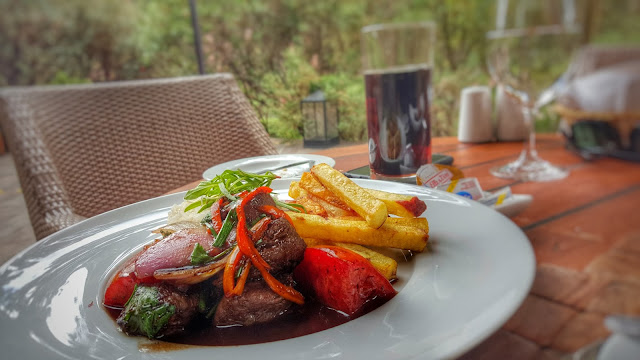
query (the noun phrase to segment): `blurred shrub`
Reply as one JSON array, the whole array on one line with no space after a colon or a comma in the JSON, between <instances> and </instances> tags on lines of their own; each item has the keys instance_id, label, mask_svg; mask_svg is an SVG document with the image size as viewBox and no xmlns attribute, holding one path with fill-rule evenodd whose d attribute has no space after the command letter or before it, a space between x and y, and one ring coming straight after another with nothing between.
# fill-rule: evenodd
<instances>
[{"instance_id":1,"label":"blurred shrub","mask_svg":"<svg viewBox=\"0 0 640 360\"><path fill-rule=\"evenodd\" d=\"M364 141L367 137L367 130L365 104L364 83L362 76L345 73L335 73L322 76L313 86L312 91L319 89L323 90L328 101L336 103L339 109L339 134L341 139L352 141Z\"/></svg>"},{"instance_id":2,"label":"blurred shrub","mask_svg":"<svg viewBox=\"0 0 640 360\"><path fill-rule=\"evenodd\" d=\"M308 2L300 0L248 0L244 1L199 1L197 5L207 72L232 72L271 135L284 138L299 138L303 134L299 102L313 90L322 89L329 99L337 102L340 109L340 137L345 140L360 141L366 138L364 86L360 70L360 30L363 25L378 23L434 20L438 26L433 77L432 130L434 136L453 135L456 129L460 90L465 86L488 83L484 62L484 33L487 28L492 0L409 0L401 2L382 0L333 0ZM12 85L57 84L191 75L197 73L189 6L187 0L103 0L95 1L73 0L0 0L0 86ZM587 0L592 16L589 24L591 38L599 42L638 41L640 0Z\"/></svg>"}]
</instances>

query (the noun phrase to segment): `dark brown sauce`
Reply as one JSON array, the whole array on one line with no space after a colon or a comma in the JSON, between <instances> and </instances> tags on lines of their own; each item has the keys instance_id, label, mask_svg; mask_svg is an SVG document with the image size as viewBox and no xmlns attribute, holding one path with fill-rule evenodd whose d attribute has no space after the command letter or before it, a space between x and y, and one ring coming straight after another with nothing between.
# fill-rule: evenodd
<instances>
[{"instance_id":1,"label":"dark brown sauce","mask_svg":"<svg viewBox=\"0 0 640 360\"><path fill-rule=\"evenodd\" d=\"M261 325L218 328L211 326L209 321L203 319L195 322L191 328L186 330L183 334L169 338L162 338L163 342L187 345L210 346L232 346L265 343L298 337L322 331L345 323L369 312L383 304L384 300L376 299L369 302L356 314L350 316L334 310L308 298L303 306L298 306L274 321ZM120 313L120 309L106 308L111 317L115 320ZM182 346L172 347L160 346L156 351L165 351L169 349L180 350Z\"/></svg>"}]
</instances>

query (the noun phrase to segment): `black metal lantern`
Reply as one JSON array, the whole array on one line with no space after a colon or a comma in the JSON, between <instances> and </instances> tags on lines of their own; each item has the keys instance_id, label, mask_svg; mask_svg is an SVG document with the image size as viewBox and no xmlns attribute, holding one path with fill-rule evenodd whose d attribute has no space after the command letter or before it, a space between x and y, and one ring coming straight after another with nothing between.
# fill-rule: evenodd
<instances>
[{"instance_id":1,"label":"black metal lantern","mask_svg":"<svg viewBox=\"0 0 640 360\"><path fill-rule=\"evenodd\" d=\"M324 147L337 144L339 143L338 125L339 123L339 112L336 104L327 101L323 92L319 90L314 92L301 101L300 105L303 120L304 138L304 147Z\"/></svg>"}]
</instances>

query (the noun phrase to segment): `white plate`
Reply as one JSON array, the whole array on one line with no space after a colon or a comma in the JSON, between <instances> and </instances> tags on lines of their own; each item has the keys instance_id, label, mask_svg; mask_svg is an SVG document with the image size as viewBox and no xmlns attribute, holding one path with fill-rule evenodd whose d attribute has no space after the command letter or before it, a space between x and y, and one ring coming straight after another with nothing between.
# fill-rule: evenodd
<instances>
[{"instance_id":1,"label":"white plate","mask_svg":"<svg viewBox=\"0 0 640 360\"><path fill-rule=\"evenodd\" d=\"M394 285L400 292L389 302L360 318L327 330L293 339L253 345L221 347L190 347L162 352L144 352L146 339L123 335L100 305L106 282L121 262L155 237L149 231L165 223L169 207L181 201L182 194L174 194L137 203L91 218L52 235L28 248L0 267L0 348L4 359L170 359L187 360L220 358L237 359L257 358L274 359L373 359L450 358L462 354L497 330L517 309L529 291L534 276L535 260L529 241L522 231L506 217L482 205L452 194L411 185L369 180L354 180L362 186L400 193L416 195L427 202L426 216L429 220L431 251L415 256L410 262L400 263L398 271L400 280ZM289 181L279 180L272 184L277 193L286 198Z\"/></svg>"},{"instance_id":2,"label":"white plate","mask_svg":"<svg viewBox=\"0 0 640 360\"><path fill-rule=\"evenodd\" d=\"M231 161L214 166L206 170L203 174L204 180L209 180L220 174L227 169L240 169L247 172L260 173L273 169L279 169L272 172L283 178L291 178L300 177L302 173L309 170L314 164L325 163L333 167L336 163L332 158L324 156L309 154L281 154L279 155L271 155L245 158ZM301 165L283 169L280 168L288 165L300 163L305 161L312 161L311 166Z\"/></svg>"}]
</instances>

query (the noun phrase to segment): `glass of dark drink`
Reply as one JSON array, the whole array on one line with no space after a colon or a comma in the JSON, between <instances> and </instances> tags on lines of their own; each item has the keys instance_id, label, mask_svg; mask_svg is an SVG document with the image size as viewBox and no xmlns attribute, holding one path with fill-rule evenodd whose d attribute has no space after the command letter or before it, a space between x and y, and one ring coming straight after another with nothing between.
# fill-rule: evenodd
<instances>
[{"instance_id":1,"label":"glass of dark drink","mask_svg":"<svg viewBox=\"0 0 640 360\"><path fill-rule=\"evenodd\" d=\"M419 23L383 24L365 26L361 32L362 58L365 83L369 154L371 177L375 179L399 180L413 177L420 166L431 161L430 111L433 50L435 43L435 24L430 22Z\"/></svg>"}]
</instances>

